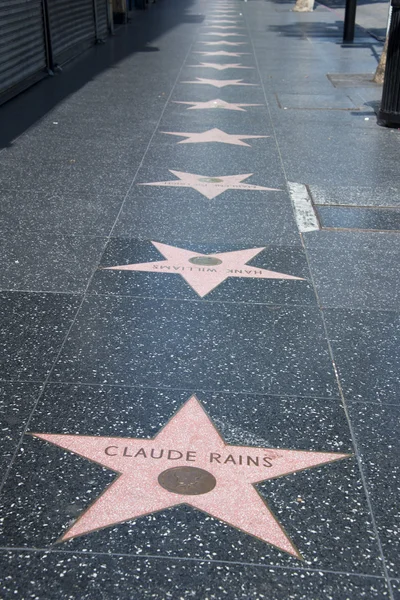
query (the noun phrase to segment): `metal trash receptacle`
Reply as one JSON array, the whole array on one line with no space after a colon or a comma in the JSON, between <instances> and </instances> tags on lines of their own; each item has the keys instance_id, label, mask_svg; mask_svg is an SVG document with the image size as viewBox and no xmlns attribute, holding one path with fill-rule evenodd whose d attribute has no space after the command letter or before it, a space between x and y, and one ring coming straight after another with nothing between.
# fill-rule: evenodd
<instances>
[{"instance_id":1,"label":"metal trash receptacle","mask_svg":"<svg viewBox=\"0 0 400 600\"><path fill-rule=\"evenodd\" d=\"M381 104L378 116L379 125L400 127L400 0L391 0L392 13L390 22L386 64Z\"/></svg>"}]
</instances>

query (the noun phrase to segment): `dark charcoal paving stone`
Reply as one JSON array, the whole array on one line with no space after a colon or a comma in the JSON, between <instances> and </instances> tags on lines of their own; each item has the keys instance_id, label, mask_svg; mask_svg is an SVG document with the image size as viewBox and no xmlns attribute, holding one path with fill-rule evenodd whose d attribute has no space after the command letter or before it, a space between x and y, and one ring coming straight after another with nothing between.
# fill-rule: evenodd
<instances>
[{"instance_id":1,"label":"dark charcoal paving stone","mask_svg":"<svg viewBox=\"0 0 400 600\"><path fill-rule=\"evenodd\" d=\"M59 120L57 125L50 128L41 128L35 133L27 133L13 143L11 147L3 150L0 155L1 164L12 166L41 164L50 163L51 170L49 177L53 175L54 170L61 171L70 164L77 166L83 166L88 163L95 165L103 163L105 167L110 163L116 163L112 168L131 168L133 164L137 168L145 151L151 135L155 127L154 123L144 129L137 127L135 131L135 136L106 136L104 132L100 135L87 139L80 136L63 136L59 129ZM73 115L78 113L77 107Z\"/></svg>"},{"instance_id":2,"label":"dark charcoal paving stone","mask_svg":"<svg viewBox=\"0 0 400 600\"><path fill-rule=\"evenodd\" d=\"M40 384L16 382L0 382L0 421L1 441L0 474L3 474L8 466L24 428L27 420L32 410L40 389Z\"/></svg>"},{"instance_id":3,"label":"dark charcoal paving stone","mask_svg":"<svg viewBox=\"0 0 400 600\"><path fill-rule=\"evenodd\" d=\"M310 185L310 191L315 204L334 205L343 205L364 207L368 206L375 207L391 207L400 206L400 189L392 183L381 186L374 185L366 187L362 185L352 186L338 186Z\"/></svg>"},{"instance_id":4,"label":"dark charcoal paving stone","mask_svg":"<svg viewBox=\"0 0 400 600\"><path fill-rule=\"evenodd\" d=\"M351 99L348 94L339 92L328 94L330 95L315 94L278 93L277 98L278 102L282 108L295 109L354 109L358 106Z\"/></svg>"},{"instance_id":5,"label":"dark charcoal paving stone","mask_svg":"<svg viewBox=\"0 0 400 600\"><path fill-rule=\"evenodd\" d=\"M393 596L395 600L399 600L400 598L400 580L392 580L391 583L392 590L393 592Z\"/></svg>"},{"instance_id":6,"label":"dark charcoal paving stone","mask_svg":"<svg viewBox=\"0 0 400 600\"><path fill-rule=\"evenodd\" d=\"M0 258L2 266L0 277L0 288L11 290L67 292L73 293L84 292L90 277L98 263L105 245L105 239L76 236L66 236L50 234L24 233L3 236L0 242Z\"/></svg>"},{"instance_id":7,"label":"dark charcoal paving stone","mask_svg":"<svg viewBox=\"0 0 400 600\"><path fill-rule=\"evenodd\" d=\"M61 347L62 343L74 317L81 300L78 296L54 294L43 294L12 292L1 292L0 297L0 347L3 360L1 371L1 379L34 379L42 381L47 375Z\"/></svg>"},{"instance_id":8,"label":"dark charcoal paving stone","mask_svg":"<svg viewBox=\"0 0 400 600\"><path fill-rule=\"evenodd\" d=\"M33 160L22 165L13 160L8 160L8 164L1 162L0 175L2 189L7 191L26 192L32 190L38 193L62 194L66 192L92 195L112 193L125 194L128 190L138 167L138 161L129 168L119 166L116 159L114 163L97 161L89 155L83 160L75 163L67 159L63 161L47 161Z\"/></svg>"},{"instance_id":9,"label":"dark charcoal paving stone","mask_svg":"<svg viewBox=\"0 0 400 600\"><path fill-rule=\"evenodd\" d=\"M158 240L172 244L178 240L205 243L247 243L261 245L266 243L281 244L298 247L301 243L291 206L287 198L282 199L279 192L274 198L272 191L265 201L265 196L253 196L253 200L243 211L243 204L249 192L242 196L236 192L227 192L212 201L189 189L181 190L174 188L178 193L172 202L171 196L165 193L165 188L153 188L152 197L148 198L137 194L137 187L126 201L113 231L113 235Z\"/></svg>"},{"instance_id":10,"label":"dark charcoal paving stone","mask_svg":"<svg viewBox=\"0 0 400 600\"><path fill-rule=\"evenodd\" d=\"M386 562L390 576L400 577L400 570L398 558L400 547L400 527L398 509L400 498L400 489L399 485L400 473L400 443L399 439L400 417L400 408L395 406L383 406L372 403L363 404L352 401L349 405L350 418L354 429L372 503L375 517Z\"/></svg>"},{"instance_id":11,"label":"dark charcoal paving stone","mask_svg":"<svg viewBox=\"0 0 400 600\"><path fill-rule=\"evenodd\" d=\"M162 559L136 559L114 556L91 556L68 553L3 552L0 556L1 571L0 580L4 593L4 600L18 596L27 600L49 599L54 600L61 597L66 600L90 600L117 597L121 600L142 599L163 600L167 597L185 599L194 598L248 600L252 598L271 600L307 600L323 598L327 600L340 600L379 599L389 597L386 585L382 579L302 570L289 570L232 566L209 562L174 561Z\"/></svg>"},{"instance_id":12,"label":"dark charcoal paving stone","mask_svg":"<svg viewBox=\"0 0 400 600\"><path fill-rule=\"evenodd\" d=\"M86 301L52 376L53 380L59 381L126 384L211 389L325 396L337 396L337 390L320 317L316 309L302 308L269 308L259 305L249 305L143 299L120 297L91 296Z\"/></svg>"},{"instance_id":13,"label":"dark charcoal paving stone","mask_svg":"<svg viewBox=\"0 0 400 600\"><path fill-rule=\"evenodd\" d=\"M109 234L114 223L123 200L123 195L115 194L91 195L83 193L75 193L67 191L63 194L45 192L39 193L32 190L24 192L6 191L2 190L0 194L1 203L0 228L1 235L7 235L10 231L15 232L57 233L66 235L71 234L77 235L100 236Z\"/></svg>"},{"instance_id":14,"label":"dark charcoal paving stone","mask_svg":"<svg viewBox=\"0 0 400 600\"><path fill-rule=\"evenodd\" d=\"M392 209L354 208L349 207L325 206L317 206L317 210L322 226L326 228L357 229L380 230L400 230L400 210Z\"/></svg>"},{"instance_id":15,"label":"dark charcoal paving stone","mask_svg":"<svg viewBox=\"0 0 400 600\"><path fill-rule=\"evenodd\" d=\"M326 75L335 87L336 88L359 87L370 87L377 88L381 92L380 85L372 81L374 73L364 73L360 74L350 73L331 73Z\"/></svg>"},{"instance_id":16,"label":"dark charcoal paving stone","mask_svg":"<svg viewBox=\"0 0 400 600\"><path fill-rule=\"evenodd\" d=\"M314 109L283 109L278 106L276 102L276 97L273 93L268 93L267 98L269 102L273 120L279 120L282 114L287 126L289 123L294 130L298 128L313 123L315 128L318 129L320 125L324 127L329 126L339 128L351 129L354 133L360 130L365 130L370 133L374 134L376 127L376 115L373 109L369 104L364 104L370 100L365 100L352 94L353 99L359 108L348 109L344 110ZM323 182L320 186L323 187ZM331 183L329 185L335 185Z\"/></svg>"},{"instance_id":17,"label":"dark charcoal paving stone","mask_svg":"<svg viewBox=\"0 0 400 600\"><path fill-rule=\"evenodd\" d=\"M127 239L113 239L109 243L100 262L100 267L96 272L87 293L126 295L141 297L149 296L163 298L198 299L198 295L180 275L172 273L144 272L105 270L102 267L161 261L165 260L164 256L149 242ZM274 246L269 246L249 262L249 267L244 269L261 268L305 278L303 281L239 278L229 278L204 297L204 300L215 301L228 301L273 304L315 304L315 296L311 284L306 280L310 278L305 256L303 250ZM183 245L177 243L177 247L208 254L241 250L243 246L222 245L216 246L187 243Z\"/></svg>"},{"instance_id":18,"label":"dark charcoal paving stone","mask_svg":"<svg viewBox=\"0 0 400 600\"><path fill-rule=\"evenodd\" d=\"M353 457L266 482L256 487L302 553L307 564L313 567L380 574L378 553L358 472ZM1 546L51 547L63 532L115 477L114 473L78 456L27 435L0 500L5 516L0 536ZM298 561L267 544L190 507L183 505L82 536L60 546L64 551L109 552L245 562L299 566ZM339 403L317 399L289 398L200 392L197 396L228 444L341 452L352 452L346 418ZM108 386L78 386L53 384L47 387L30 426L29 431L146 438L154 437L190 396L190 391L146 390Z\"/></svg>"},{"instance_id":19,"label":"dark charcoal paving stone","mask_svg":"<svg viewBox=\"0 0 400 600\"><path fill-rule=\"evenodd\" d=\"M337 185L339 173L342 186L370 185L381 186L393 179L393 173L397 173L398 151L399 144L397 134L391 134L382 128L354 130L343 125L339 131L337 123L320 124L317 129L313 121L299 121L296 127L282 119L274 119L278 143L280 148L285 169L289 181L300 182L322 186ZM354 156L355 150L358 156L356 166Z\"/></svg>"},{"instance_id":20,"label":"dark charcoal paving stone","mask_svg":"<svg viewBox=\"0 0 400 600\"><path fill-rule=\"evenodd\" d=\"M310 261L310 265L322 306L337 307L389 309L400 309L400 281L398 275L398 267L400 260L400 235L383 233L318 231L304 234L304 238Z\"/></svg>"},{"instance_id":21,"label":"dark charcoal paving stone","mask_svg":"<svg viewBox=\"0 0 400 600\"><path fill-rule=\"evenodd\" d=\"M345 396L349 400L379 401L383 403L399 403L399 385L400 377L398 369L400 342L400 317L398 312L367 311L331 309L324 311L328 332L328 336L332 344L335 362Z\"/></svg>"}]
</instances>

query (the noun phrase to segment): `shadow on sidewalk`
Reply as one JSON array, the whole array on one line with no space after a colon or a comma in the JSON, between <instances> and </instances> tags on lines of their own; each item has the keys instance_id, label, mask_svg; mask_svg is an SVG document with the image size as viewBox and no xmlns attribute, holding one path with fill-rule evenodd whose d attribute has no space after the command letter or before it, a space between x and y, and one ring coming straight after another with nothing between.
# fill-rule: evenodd
<instances>
[{"instance_id":1,"label":"shadow on sidewalk","mask_svg":"<svg viewBox=\"0 0 400 600\"><path fill-rule=\"evenodd\" d=\"M359 10L356 17L362 19L357 21L356 27L358 27L361 36L370 35L375 38L380 42L384 42L386 35L386 17L388 0L357 0L357 6ZM342 19L344 19L344 10L346 6L346 0L315 0L314 12L308 13L295 13L299 15L310 15L315 14L315 10L320 7L341 16L343 14ZM270 0L275 4L282 7L282 12L291 11L295 5L295 0ZM370 17L368 24L364 24L362 15ZM343 20L339 21L341 32L343 29ZM384 8L384 18L382 22L382 8ZM371 24L371 19L375 19L375 23ZM371 9L368 11L368 6Z\"/></svg>"},{"instance_id":2,"label":"shadow on sidewalk","mask_svg":"<svg viewBox=\"0 0 400 600\"><path fill-rule=\"evenodd\" d=\"M151 45L152 41L182 24L198 23L204 20L204 15L194 15L189 13L193 0L175 0L175 5L176 10L172 11L170 5L156 4L149 11L136 13L132 22L117 29L114 36L107 39L105 44L94 46L66 65L63 71L53 77L49 77L23 92L0 107L0 149L11 146L12 141L43 118L61 102L76 92L103 72L116 66L119 62L136 53L159 52L157 47Z\"/></svg>"},{"instance_id":3,"label":"shadow on sidewalk","mask_svg":"<svg viewBox=\"0 0 400 600\"><path fill-rule=\"evenodd\" d=\"M356 32L355 39L353 44L343 44L342 38L343 26L343 21L337 21L333 23L319 22L300 22L290 24L277 26L273 25L269 26L269 30L287 37L295 37L304 39L311 38L318 39L356 50L359 49L370 49L372 56L379 62L382 43L371 38L371 42L364 41L368 35L364 29L356 26ZM313 14L311 13L295 13L298 14ZM356 38L360 39L359 43ZM378 51L376 48L378 45Z\"/></svg>"}]
</instances>

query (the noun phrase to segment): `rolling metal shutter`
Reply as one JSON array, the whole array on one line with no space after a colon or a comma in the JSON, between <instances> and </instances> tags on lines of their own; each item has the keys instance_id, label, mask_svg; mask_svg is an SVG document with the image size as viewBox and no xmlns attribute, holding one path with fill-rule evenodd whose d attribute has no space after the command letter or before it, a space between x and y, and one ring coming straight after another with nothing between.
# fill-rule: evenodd
<instances>
[{"instance_id":1,"label":"rolling metal shutter","mask_svg":"<svg viewBox=\"0 0 400 600\"><path fill-rule=\"evenodd\" d=\"M48 0L48 8L52 47L53 51L54 61L60 64L81 50L85 45L88 46L96 40L94 7L93 0Z\"/></svg>"},{"instance_id":2,"label":"rolling metal shutter","mask_svg":"<svg viewBox=\"0 0 400 600\"><path fill-rule=\"evenodd\" d=\"M43 22L42 5L42 0L0 0L0 101L3 101L29 85L36 79L40 79L45 74L46 62L46 51Z\"/></svg>"},{"instance_id":3,"label":"rolling metal shutter","mask_svg":"<svg viewBox=\"0 0 400 600\"><path fill-rule=\"evenodd\" d=\"M97 32L97 36L96 34L97 39L103 39L103 40L107 37L108 33L108 11L107 0L95 0L96 2Z\"/></svg>"}]
</instances>

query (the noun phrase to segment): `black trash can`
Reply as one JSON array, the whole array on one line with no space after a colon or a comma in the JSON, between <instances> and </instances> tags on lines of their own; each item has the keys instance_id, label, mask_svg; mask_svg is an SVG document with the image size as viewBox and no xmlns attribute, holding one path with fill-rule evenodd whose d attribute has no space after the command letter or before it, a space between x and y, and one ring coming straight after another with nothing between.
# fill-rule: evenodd
<instances>
[{"instance_id":1,"label":"black trash can","mask_svg":"<svg viewBox=\"0 0 400 600\"><path fill-rule=\"evenodd\" d=\"M388 47L382 98L378 116L379 125L400 127L400 0L391 0L392 12L389 33Z\"/></svg>"}]
</instances>

